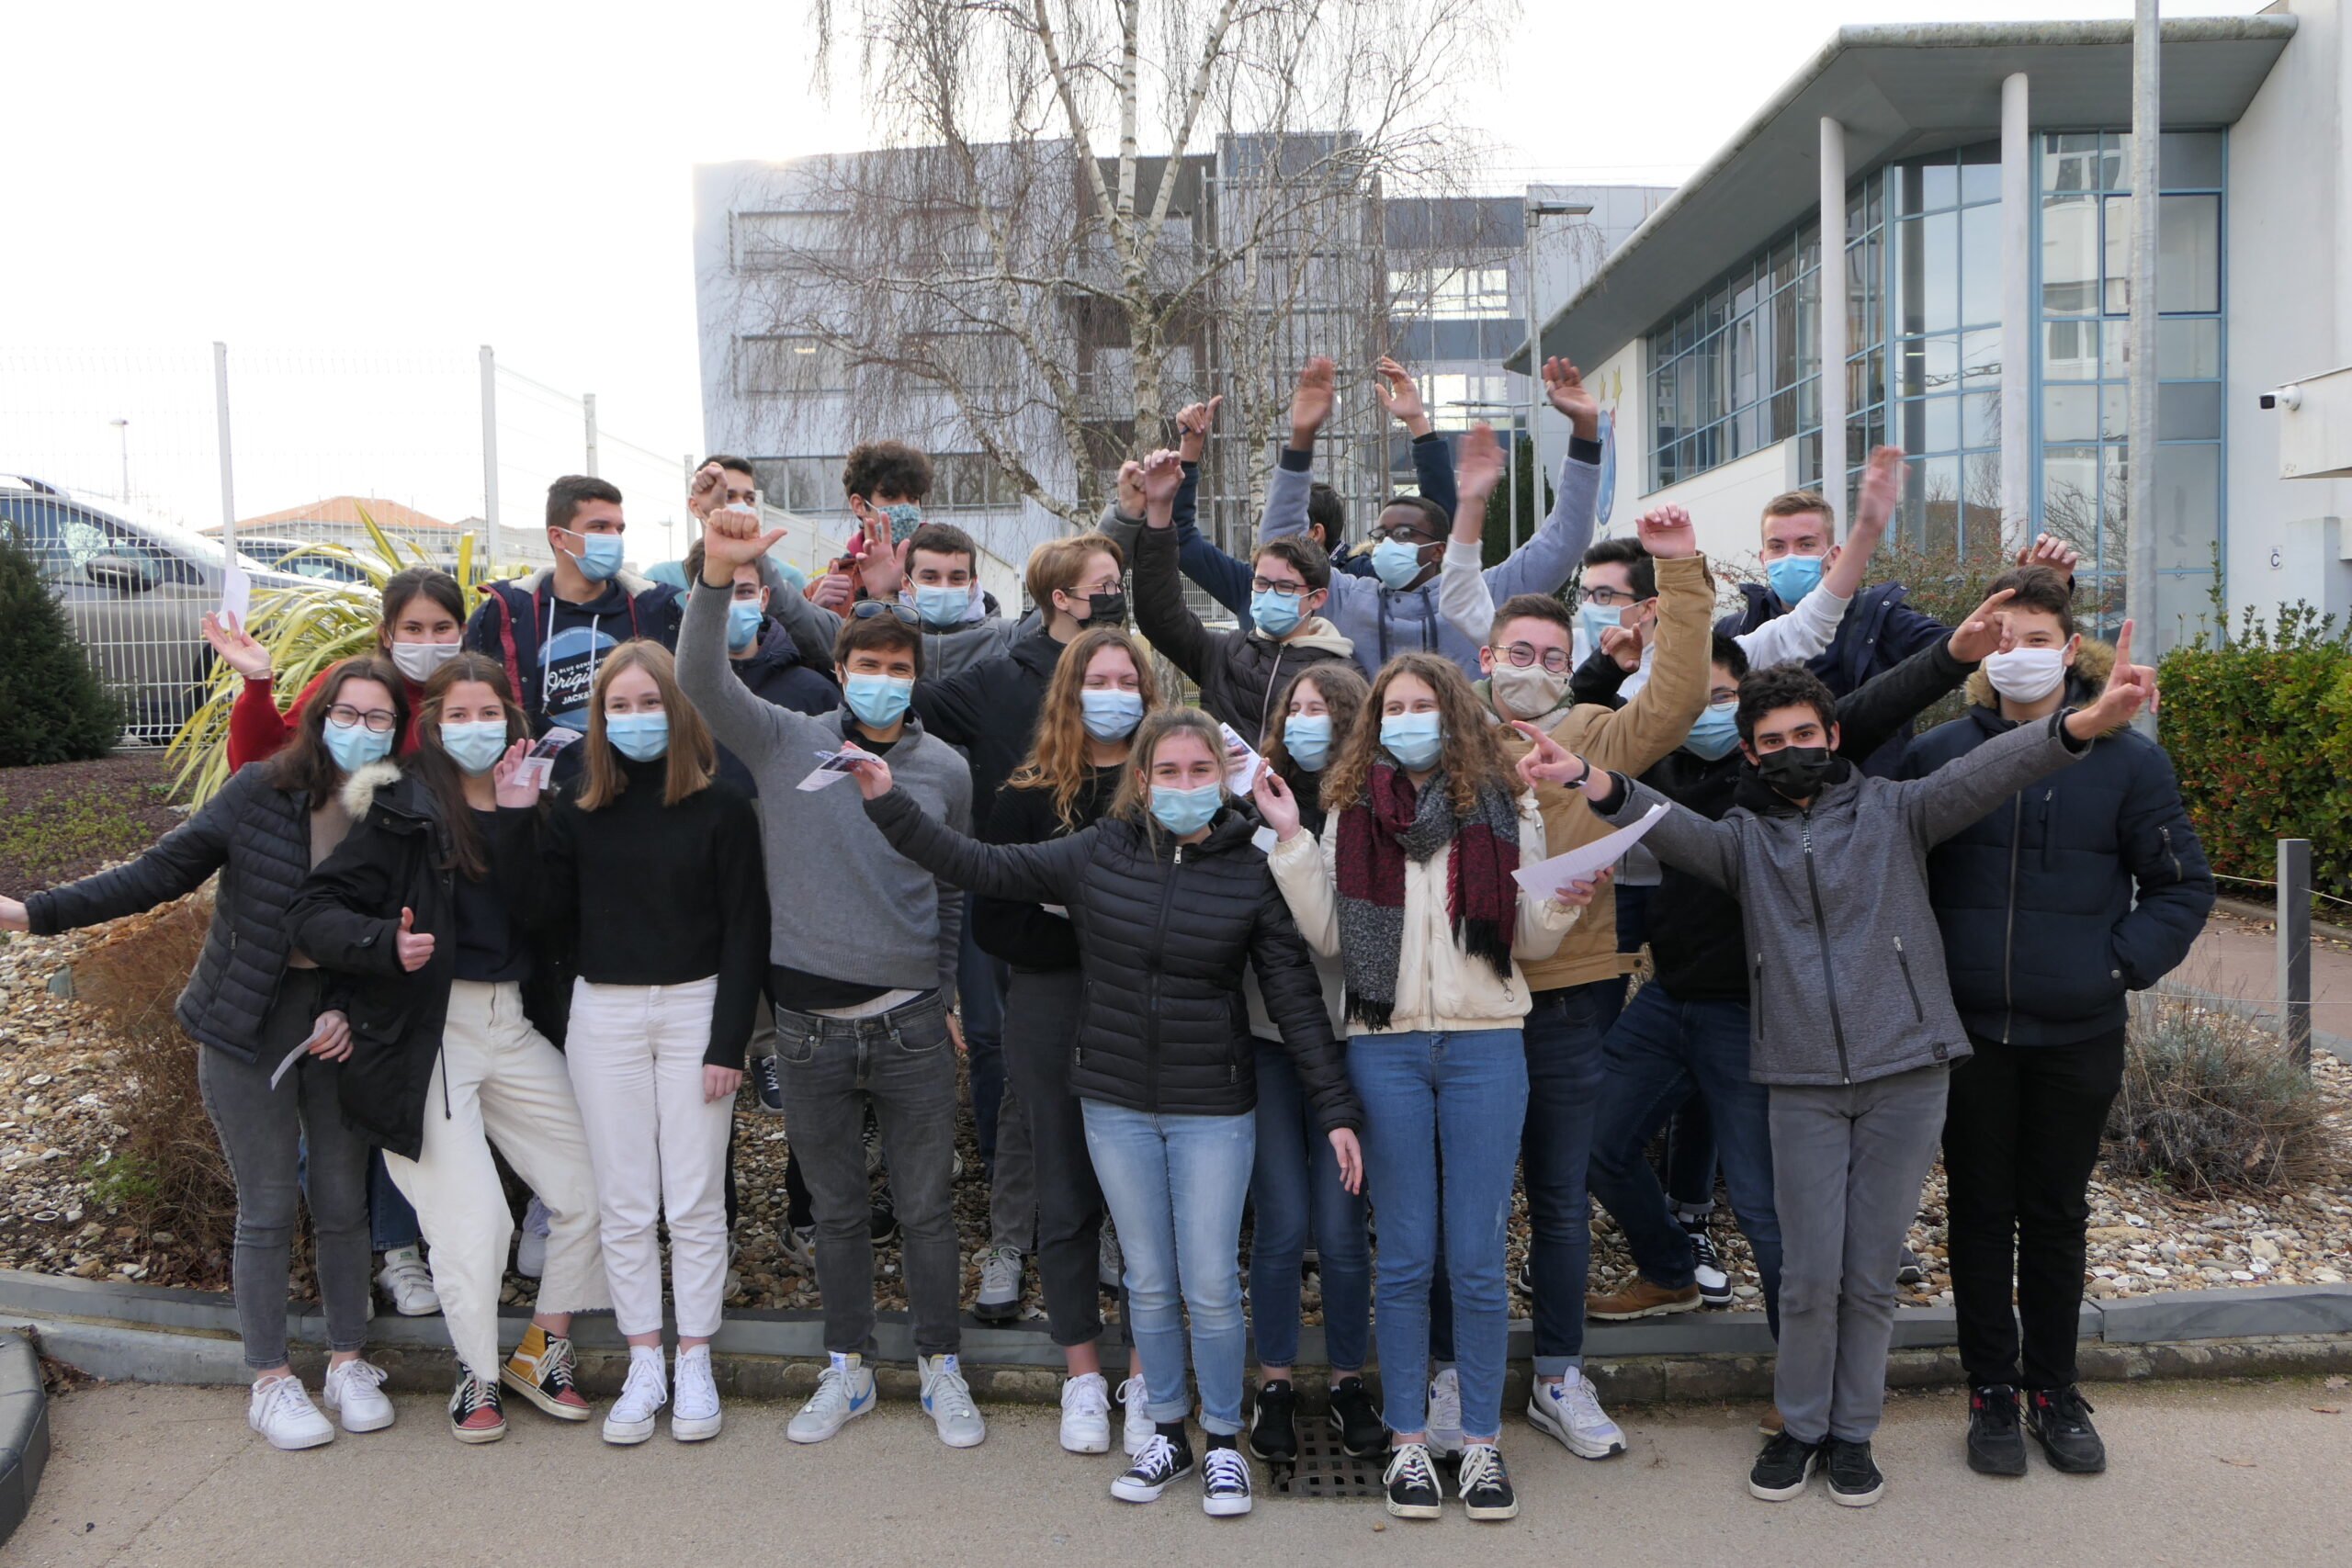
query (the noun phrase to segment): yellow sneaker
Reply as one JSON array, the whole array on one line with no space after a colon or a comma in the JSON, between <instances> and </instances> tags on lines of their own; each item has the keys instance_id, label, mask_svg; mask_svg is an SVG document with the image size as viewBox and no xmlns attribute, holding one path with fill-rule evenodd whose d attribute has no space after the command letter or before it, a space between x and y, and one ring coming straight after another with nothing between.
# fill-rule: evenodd
<instances>
[{"instance_id":1,"label":"yellow sneaker","mask_svg":"<svg viewBox=\"0 0 2352 1568\"><path fill-rule=\"evenodd\" d=\"M501 1368L501 1382L553 1417L570 1421L584 1421L592 1415L589 1404L575 1387L576 1359L568 1337L548 1335L539 1325L529 1325L520 1344Z\"/></svg>"}]
</instances>

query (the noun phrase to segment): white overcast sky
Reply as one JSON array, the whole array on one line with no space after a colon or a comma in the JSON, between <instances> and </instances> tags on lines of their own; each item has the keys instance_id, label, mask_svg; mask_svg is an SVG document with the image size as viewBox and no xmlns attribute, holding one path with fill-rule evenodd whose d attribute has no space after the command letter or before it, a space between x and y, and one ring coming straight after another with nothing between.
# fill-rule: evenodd
<instances>
[{"instance_id":1,"label":"white overcast sky","mask_svg":"<svg viewBox=\"0 0 2352 1568\"><path fill-rule=\"evenodd\" d=\"M211 452L209 395L183 375L161 403L130 385L142 373L182 372L226 339L236 365L303 363L308 418L353 410L335 439L292 441L296 410L272 429L266 387L237 401L241 514L343 489L413 497L455 517L480 506L456 495L478 420L463 379L479 344L541 382L597 392L604 428L673 457L701 444L690 256L691 164L859 147L868 137L854 95L820 104L808 92L803 0L631 6L429 0L389 9L233 1L215 7L137 3L0 6L0 183L12 220L0 256L0 367L18 374L0 402L0 468L48 463L76 483L112 491L117 438L106 409L132 417L133 491L209 523L219 512L198 480ZM1457 118L1509 148L1501 162L1533 177L1677 182L1717 147L1844 22L2129 17L2130 0L1529 0L1497 80L1461 85ZM407 415L393 361L422 359L440 368ZM289 446L331 446L349 456L349 474L295 460ZM2166 15L2252 13L2256 0L2168 4ZM548 410L548 441L569 440L570 413Z\"/></svg>"}]
</instances>

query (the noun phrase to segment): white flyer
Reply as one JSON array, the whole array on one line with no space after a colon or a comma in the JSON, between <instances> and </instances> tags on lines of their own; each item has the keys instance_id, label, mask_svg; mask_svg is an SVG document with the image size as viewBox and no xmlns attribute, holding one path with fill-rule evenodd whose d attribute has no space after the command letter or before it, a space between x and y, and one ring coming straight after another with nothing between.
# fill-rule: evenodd
<instances>
[{"instance_id":1,"label":"white flyer","mask_svg":"<svg viewBox=\"0 0 2352 1568\"><path fill-rule=\"evenodd\" d=\"M220 611L224 618L233 617L232 624L240 629L247 629L250 617L252 589L250 579L232 556L228 559L224 570Z\"/></svg>"},{"instance_id":2,"label":"white flyer","mask_svg":"<svg viewBox=\"0 0 2352 1568\"><path fill-rule=\"evenodd\" d=\"M581 733L557 725L532 743L521 763L515 775L518 782L543 792L550 786L552 766L557 756L567 747L582 739Z\"/></svg>"},{"instance_id":3,"label":"white flyer","mask_svg":"<svg viewBox=\"0 0 2352 1568\"><path fill-rule=\"evenodd\" d=\"M798 791L814 792L851 777L850 763L855 760L871 758L871 754L853 745L846 745L839 751L817 751L818 766L796 786Z\"/></svg>"},{"instance_id":4,"label":"white flyer","mask_svg":"<svg viewBox=\"0 0 2352 1568\"><path fill-rule=\"evenodd\" d=\"M275 1069L268 1081L269 1089L274 1090L288 1071L310 1050L310 1041L307 1039L291 1050Z\"/></svg>"},{"instance_id":5,"label":"white flyer","mask_svg":"<svg viewBox=\"0 0 2352 1568\"><path fill-rule=\"evenodd\" d=\"M1233 750L1238 748L1242 755L1241 760L1230 763L1227 781L1227 788L1236 795L1249 795L1264 765L1263 760L1230 725L1220 721L1220 728L1230 757Z\"/></svg>"},{"instance_id":6,"label":"white flyer","mask_svg":"<svg viewBox=\"0 0 2352 1568\"><path fill-rule=\"evenodd\" d=\"M1589 843L1569 850L1531 866L1521 866L1512 874L1522 887L1537 897L1547 897L1570 883L1593 880L1600 872L1612 865L1664 816L1669 807L1660 803L1632 824Z\"/></svg>"}]
</instances>

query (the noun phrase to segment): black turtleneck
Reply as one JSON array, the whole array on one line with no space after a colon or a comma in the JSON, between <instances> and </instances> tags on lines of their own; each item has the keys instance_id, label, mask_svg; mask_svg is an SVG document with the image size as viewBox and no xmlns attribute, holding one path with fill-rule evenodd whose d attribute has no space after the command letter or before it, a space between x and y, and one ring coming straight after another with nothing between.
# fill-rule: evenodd
<instances>
[{"instance_id":1,"label":"black turtleneck","mask_svg":"<svg viewBox=\"0 0 2352 1568\"><path fill-rule=\"evenodd\" d=\"M571 790L551 812L545 839L545 890L548 918L573 949L580 976L592 984L650 987L678 985L716 976L719 982L706 1063L740 1069L766 964L768 919L759 823L748 795L718 779L674 805L663 804L667 758L641 763L623 759L619 761L627 784L616 799L594 811L582 809Z\"/></svg>"}]
</instances>

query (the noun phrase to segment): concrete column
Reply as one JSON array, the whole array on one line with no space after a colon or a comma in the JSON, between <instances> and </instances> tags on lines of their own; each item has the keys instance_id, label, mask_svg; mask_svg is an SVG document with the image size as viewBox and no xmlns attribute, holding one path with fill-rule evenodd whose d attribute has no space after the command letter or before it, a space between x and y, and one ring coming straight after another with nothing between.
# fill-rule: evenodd
<instances>
[{"instance_id":1,"label":"concrete column","mask_svg":"<svg viewBox=\"0 0 2352 1568\"><path fill-rule=\"evenodd\" d=\"M2037 467L2031 446L2031 397L2040 335L2032 295L2035 187L2027 76L2023 73L2010 74L2003 83L2001 117L2003 261L2001 327L2001 497L2005 551L2013 552L2030 535L2034 480Z\"/></svg>"},{"instance_id":2,"label":"concrete column","mask_svg":"<svg viewBox=\"0 0 2352 1568\"><path fill-rule=\"evenodd\" d=\"M1822 419L1823 491L1832 503L1838 536L1843 539L1849 522L1846 477L1847 427L1847 309L1846 225L1847 177L1845 134L1841 122L1826 117L1820 121L1819 142L1819 406Z\"/></svg>"}]
</instances>

